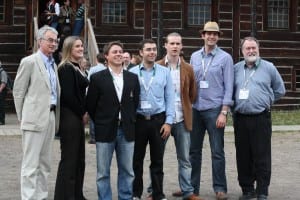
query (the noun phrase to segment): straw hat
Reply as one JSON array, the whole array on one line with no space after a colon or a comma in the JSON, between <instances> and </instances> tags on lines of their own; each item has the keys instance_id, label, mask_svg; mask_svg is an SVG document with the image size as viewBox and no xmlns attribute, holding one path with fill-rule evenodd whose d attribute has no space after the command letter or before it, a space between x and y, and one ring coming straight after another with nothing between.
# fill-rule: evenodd
<instances>
[{"instance_id":1,"label":"straw hat","mask_svg":"<svg viewBox=\"0 0 300 200\"><path fill-rule=\"evenodd\" d=\"M203 34L208 31L213 32L217 32L221 35L222 33L219 28L218 24L215 22L210 21L208 22L204 25L204 26L203 30L199 31Z\"/></svg>"}]
</instances>

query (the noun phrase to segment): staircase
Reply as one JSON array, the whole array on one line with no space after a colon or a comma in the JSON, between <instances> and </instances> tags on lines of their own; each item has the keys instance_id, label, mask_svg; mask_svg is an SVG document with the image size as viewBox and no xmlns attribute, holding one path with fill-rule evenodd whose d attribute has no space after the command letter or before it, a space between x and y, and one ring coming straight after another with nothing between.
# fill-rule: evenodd
<instances>
[{"instance_id":1,"label":"staircase","mask_svg":"<svg viewBox=\"0 0 300 200\"><path fill-rule=\"evenodd\" d=\"M0 25L0 59L2 63L2 66L6 72L10 75L10 76L13 80L15 77L20 60L24 57L26 52L25 43L25 39L26 35L25 26ZM14 105L11 92L9 92L6 99L7 101L6 110L9 112L14 112Z\"/></svg>"}]
</instances>

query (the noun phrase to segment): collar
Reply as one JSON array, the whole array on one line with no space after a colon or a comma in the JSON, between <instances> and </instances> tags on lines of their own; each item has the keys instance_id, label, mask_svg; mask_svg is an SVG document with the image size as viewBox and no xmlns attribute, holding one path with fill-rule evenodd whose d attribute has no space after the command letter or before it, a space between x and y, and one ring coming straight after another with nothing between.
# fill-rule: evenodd
<instances>
[{"instance_id":1,"label":"collar","mask_svg":"<svg viewBox=\"0 0 300 200\"><path fill-rule=\"evenodd\" d=\"M210 55L215 56L217 52L218 48L217 44L214 49L207 55ZM203 46L200 51L200 52L202 56L206 56L206 55L205 51L204 46Z\"/></svg>"},{"instance_id":2,"label":"collar","mask_svg":"<svg viewBox=\"0 0 300 200\"><path fill-rule=\"evenodd\" d=\"M259 56L255 63L253 67L251 68L256 69L259 67L261 60L261 59ZM248 65L247 67L246 63L244 59L244 68L248 68Z\"/></svg>"},{"instance_id":3,"label":"collar","mask_svg":"<svg viewBox=\"0 0 300 200\"><path fill-rule=\"evenodd\" d=\"M165 56L165 65L168 66L168 61L169 63L168 59L168 58L169 57ZM181 65L181 61L180 56L179 56L177 65L180 66Z\"/></svg>"},{"instance_id":4,"label":"collar","mask_svg":"<svg viewBox=\"0 0 300 200\"><path fill-rule=\"evenodd\" d=\"M54 64L54 58L51 56L49 57L45 55L42 51L38 50L38 52L41 56L45 64L46 64L50 62L52 64Z\"/></svg>"},{"instance_id":5,"label":"collar","mask_svg":"<svg viewBox=\"0 0 300 200\"><path fill-rule=\"evenodd\" d=\"M122 76L123 74L123 68L122 66L120 74L115 73L111 68L112 67L108 67L108 68L110 72L113 76Z\"/></svg>"},{"instance_id":6,"label":"collar","mask_svg":"<svg viewBox=\"0 0 300 200\"><path fill-rule=\"evenodd\" d=\"M146 70L146 66L145 68L143 63L142 62L139 66L139 69L142 70ZM156 64L154 63L152 67L153 71L156 67Z\"/></svg>"}]
</instances>

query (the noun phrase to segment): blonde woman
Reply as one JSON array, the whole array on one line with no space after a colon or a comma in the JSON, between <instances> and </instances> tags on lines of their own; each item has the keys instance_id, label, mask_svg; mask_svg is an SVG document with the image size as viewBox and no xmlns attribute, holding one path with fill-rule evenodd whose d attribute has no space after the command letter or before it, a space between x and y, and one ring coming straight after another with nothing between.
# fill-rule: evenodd
<instances>
[{"instance_id":1,"label":"blonde woman","mask_svg":"<svg viewBox=\"0 0 300 200\"><path fill-rule=\"evenodd\" d=\"M84 50L83 46L83 42L78 36L70 36L65 39L62 51L62 60L58 68L58 73L60 84L62 85L61 92L61 110L59 131L61 147L61 160L59 164L56 183L54 200L71 199L81 200L85 199L82 192L85 166L85 143L84 126L87 122L87 116L85 106L85 92L88 85L88 79L83 74L80 69L79 62L82 59Z\"/></svg>"}]
</instances>

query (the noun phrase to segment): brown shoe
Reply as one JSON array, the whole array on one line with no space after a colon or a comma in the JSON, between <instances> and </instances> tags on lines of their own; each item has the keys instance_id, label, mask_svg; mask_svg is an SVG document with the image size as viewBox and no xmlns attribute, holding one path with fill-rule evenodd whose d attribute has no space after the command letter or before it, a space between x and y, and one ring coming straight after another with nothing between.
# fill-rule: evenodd
<instances>
[{"instance_id":1,"label":"brown shoe","mask_svg":"<svg viewBox=\"0 0 300 200\"><path fill-rule=\"evenodd\" d=\"M173 191L172 196L177 197L182 197L183 196L183 192L180 190L174 192Z\"/></svg>"},{"instance_id":2,"label":"brown shoe","mask_svg":"<svg viewBox=\"0 0 300 200\"><path fill-rule=\"evenodd\" d=\"M216 192L216 199L219 200L227 200L228 198L226 193L224 192Z\"/></svg>"},{"instance_id":3,"label":"brown shoe","mask_svg":"<svg viewBox=\"0 0 300 200\"><path fill-rule=\"evenodd\" d=\"M193 194L189 196L184 198L184 200L205 200L197 195Z\"/></svg>"}]
</instances>

